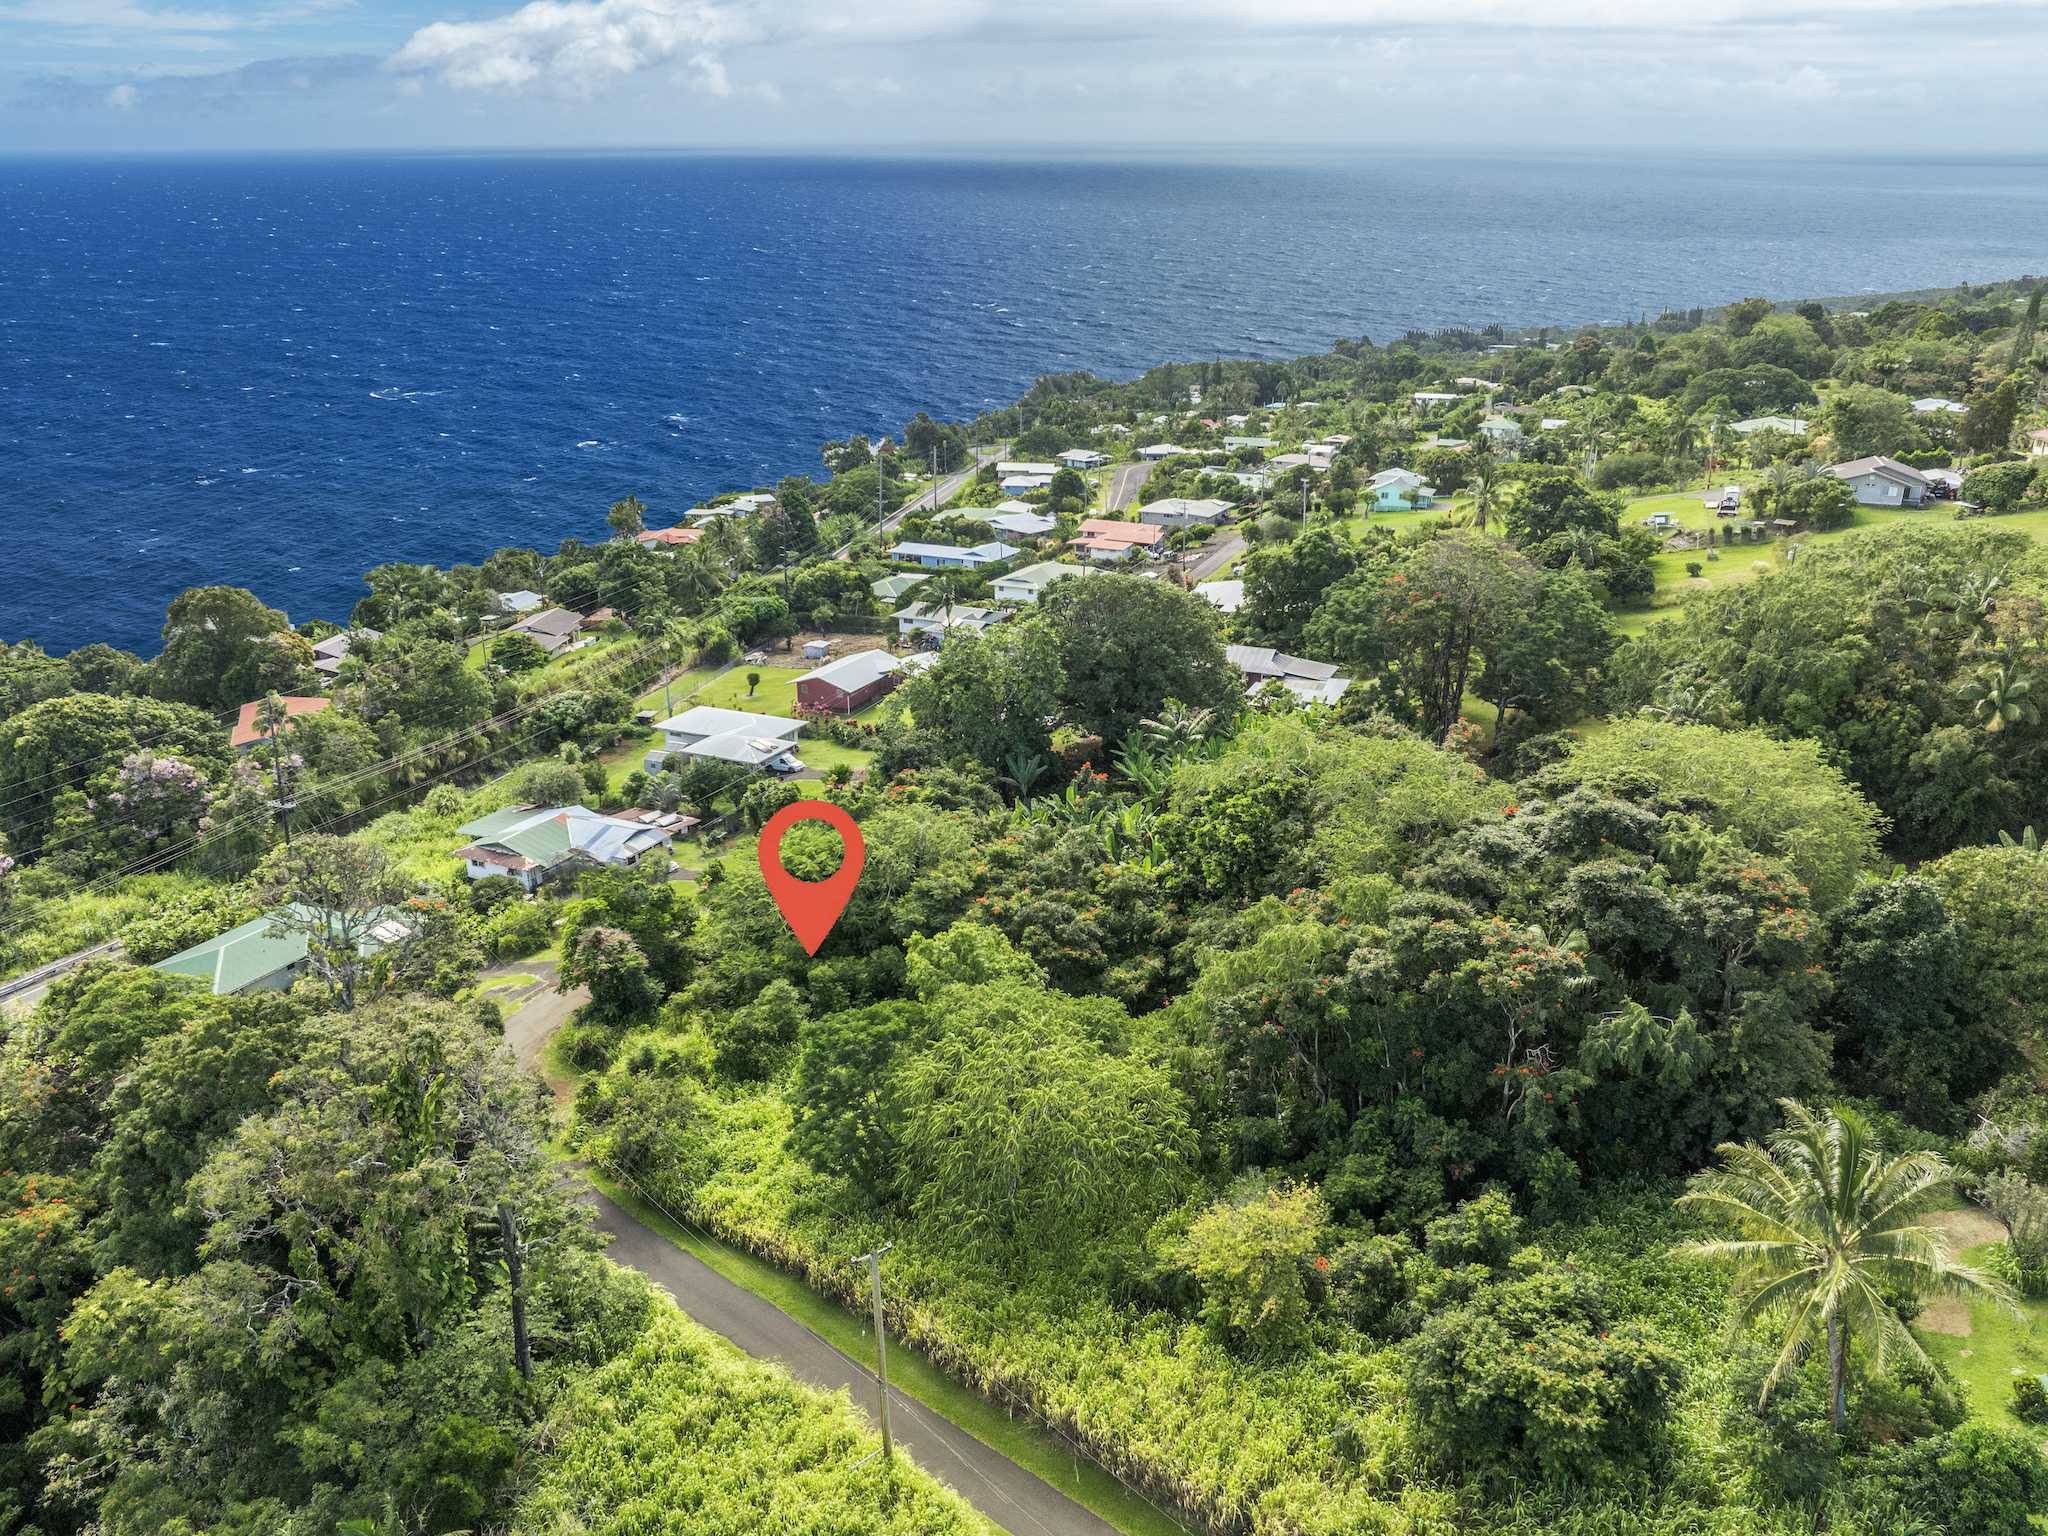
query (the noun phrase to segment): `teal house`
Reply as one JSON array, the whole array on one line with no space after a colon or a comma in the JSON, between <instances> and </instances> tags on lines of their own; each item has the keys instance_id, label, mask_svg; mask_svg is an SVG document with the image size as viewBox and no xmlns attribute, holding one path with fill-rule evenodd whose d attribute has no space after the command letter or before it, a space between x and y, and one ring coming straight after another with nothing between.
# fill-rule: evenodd
<instances>
[{"instance_id":1,"label":"teal house","mask_svg":"<svg viewBox=\"0 0 2048 1536\"><path fill-rule=\"evenodd\" d=\"M215 995L287 990L306 970L310 954L309 935L305 928L288 928L274 924L269 916L262 916L153 965L156 970L206 981ZM359 952L367 956L408 938L412 927L388 909L374 917L368 931L355 941ZM315 909L294 907L295 922L309 922Z\"/></svg>"},{"instance_id":2,"label":"teal house","mask_svg":"<svg viewBox=\"0 0 2048 1536\"><path fill-rule=\"evenodd\" d=\"M1378 472L1366 482L1365 491L1370 498L1370 511L1395 512L1431 508L1434 503L1435 488L1425 483L1419 474L1398 467Z\"/></svg>"}]
</instances>

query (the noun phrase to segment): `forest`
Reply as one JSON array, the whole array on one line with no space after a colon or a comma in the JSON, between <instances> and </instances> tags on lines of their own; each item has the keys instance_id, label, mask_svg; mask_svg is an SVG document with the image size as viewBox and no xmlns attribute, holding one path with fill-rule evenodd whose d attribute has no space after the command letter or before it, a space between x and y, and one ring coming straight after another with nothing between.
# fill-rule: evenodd
<instances>
[{"instance_id":1,"label":"forest","mask_svg":"<svg viewBox=\"0 0 2048 1536\"><path fill-rule=\"evenodd\" d=\"M172 604L157 657L0 652L0 977L116 942L0 1021L0 1534L984 1529L953 1493L874 1462L860 1412L739 1356L610 1262L577 1195L580 1164L854 1307L866 1304L852 1255L893 1243L883 1269L891 1328L955 1379L1042 1419L1189 1532L1346 1533L2028 1533L2048 1514L2048 371L2032 281L1857 303L1763 302L1554 337L1503 329L1338 344L1326 357L1045 378L1018 407L969 423L912 422L878 457L864 436L770 489L774 511L704 522L673 554L636 497L612 509L615 538L470 567L379 567L352 627L291 627L255 595L202 588ZM910 572L862 529L879 486L893 502L994 442L1019 461L1172 436L1143 495L1227 498L1222 527L1176 530L1165 554L1043 589L1010 618L957 630L879 704L808 727L843 753L805 781L643 765L638 715L801 632L897 636L877 583ZM528 895L450 858L463 820L519 801L698 814L688 872L587 870ZM789 931L754 866L752 835L780 805L822 795L858 822L866 868L848 908L814 956ZM265 912L404 916L412 937L386 952L311 926L311 966L291 991L216 994L148 964ZM513 1063L487 975L535 956L589 997L541 1058L545 1081ZM1954 471L1959 493L1874 517L1825 466L1867 458ZM374 631L349 648L330 706L235 752L233 710L316 688L312 646ZM496 625L496 594L606 611L587 648L538 658ZM1775 532L1739 556L1711 511L1691 548L1640 510L1738 484ZM1335 703L1248 685L1232 647L1267 648L1341 669ZM1107 487L1074 470L1029 495L1068 537ZM1233 415L1283 443L1321 433L1323 465L1220 446ZM789 871L822 879L839 864L836 834L802 825L782 845ZM1373 478L1394 466L1427 476L1442 502L1375 504ZM1181 578L1192 561L1242 582L1229 611ZM986 600L996 573L949 572L950 601ZM951 510L992 509L993 455Z\"/></svg>"}]
</instances>

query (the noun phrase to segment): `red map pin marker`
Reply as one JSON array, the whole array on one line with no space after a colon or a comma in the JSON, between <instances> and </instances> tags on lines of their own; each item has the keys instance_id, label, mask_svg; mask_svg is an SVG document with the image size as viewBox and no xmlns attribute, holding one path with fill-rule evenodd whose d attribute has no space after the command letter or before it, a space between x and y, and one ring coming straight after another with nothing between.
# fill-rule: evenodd
<instances>
[{"instance_id":1,"label":"red map pin marker","mask_svg":"<svg viewBox=\"0 0 2048 1536\"><path fill-rule=\"evenodd\" d=\"M783 808L763 827L758 844L758 862L771 895L805 951L814 956L843 913L857 885L864 866L865 845L855 821L843 808L829 801L800 800ZM814 882L797 879L784 868L780 855L783 838L792 825L808 820L822 821L836 828L844 842L844 855L839 869L829 878Z\"/></svg>"}]
</instances>

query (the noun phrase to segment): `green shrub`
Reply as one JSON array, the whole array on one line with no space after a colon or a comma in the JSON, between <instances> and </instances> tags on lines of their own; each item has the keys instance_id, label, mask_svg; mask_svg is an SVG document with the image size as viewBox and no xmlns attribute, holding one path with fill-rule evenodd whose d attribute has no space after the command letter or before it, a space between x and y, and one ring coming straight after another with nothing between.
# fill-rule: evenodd
<instances>
[{"instance_id":1,"label":"green shrub","mask_svg":"<svg viewBox=\"0 0 2048 1536\"><path fill-rule=\"evenodd\" d=\"M1235 1347L1269 1355L1290 1351L1306 1343L1315 1300L1331 1262L1323 1252L1328 1232L1328 1209L1319 1190L1309 1185L1266 1186L1263 1181L1248 1180L1191 1223L1184 1245L1185 1260L1201 1287L1201 1316L1214 1334Z\"/></svg>"},{"instance_id":2,"label":"green shrub","mask_svg":"<svg viewBox=\"0 0 2048 1536\"><path fill-rule=\"evenodd\" d=\"M1867 1461L1856 1491L1866 1502L1925 1522L1924 1529L1961 1536L2033 1536L2035 1515L2048 1514L2048 1465L2030 1435L1968 1423L1950 1433L1929 1436L1909 1444L1882 1446Z\"/></svg>"},{"instance_id":3,"label":"green shrub","mask_svg":"<svg viewBox=\"0 0 2048 1536\"><path fill-rule=\"evenodd\" d=\"M138 965L149 965L230 930L258 916L258 908L244 887L202 887L177 893L137 914L122 926L118 934L128 957Z\"/></svg>"}]
</instances>

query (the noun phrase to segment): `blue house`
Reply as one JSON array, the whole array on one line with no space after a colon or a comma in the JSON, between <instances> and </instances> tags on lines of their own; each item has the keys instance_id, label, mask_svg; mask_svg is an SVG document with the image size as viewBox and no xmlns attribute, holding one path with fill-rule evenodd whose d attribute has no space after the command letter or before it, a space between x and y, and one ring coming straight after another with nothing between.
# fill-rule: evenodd
<instances>
[{"instance_id":1,"label":"blue house","mask_svg":"<svg viewBox=\"0 0 2048 1536\"><path fill-rule=\"evenodd\" d=\"M1404 469L1394 468L1375 473L1366 483L1366 490L1372 499L1370 509L1379 512L1395 512L1433 507L1434 488L1424 482L1420 475Z\"/></svg>"}]
</instances>

